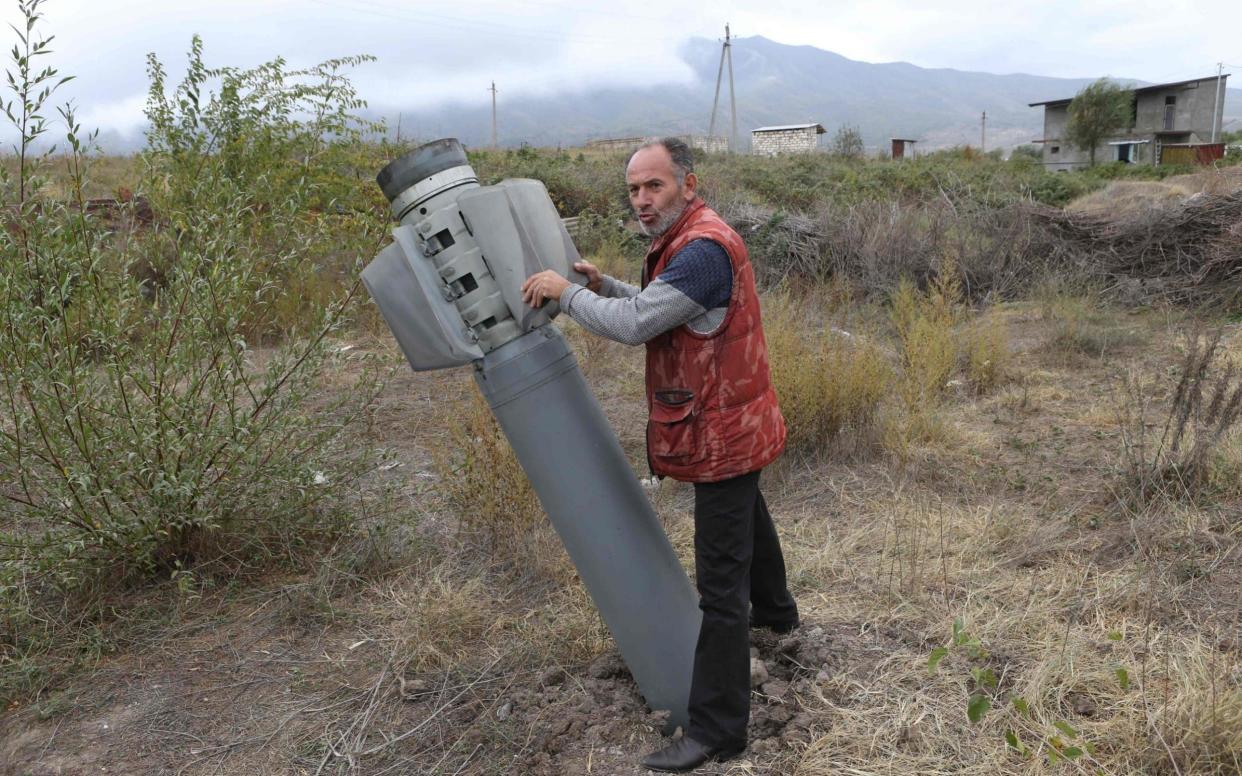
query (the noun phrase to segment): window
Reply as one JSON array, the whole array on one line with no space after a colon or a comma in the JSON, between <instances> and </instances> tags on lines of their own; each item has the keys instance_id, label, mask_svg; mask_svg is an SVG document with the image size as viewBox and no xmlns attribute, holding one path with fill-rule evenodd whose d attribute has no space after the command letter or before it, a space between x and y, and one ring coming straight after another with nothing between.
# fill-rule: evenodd
<instances>
[{"instance_id":1,"label":"window","mask_svg":"<svg viewBox=\"0 0 1242 776\"><path fill-rule=\"evenodd\" d=\"M1051 154L1055 154L1059 153L1060 149L1060 147L1055 145L1050 147L1050 152Z\"/></svg>"}]
</instances>

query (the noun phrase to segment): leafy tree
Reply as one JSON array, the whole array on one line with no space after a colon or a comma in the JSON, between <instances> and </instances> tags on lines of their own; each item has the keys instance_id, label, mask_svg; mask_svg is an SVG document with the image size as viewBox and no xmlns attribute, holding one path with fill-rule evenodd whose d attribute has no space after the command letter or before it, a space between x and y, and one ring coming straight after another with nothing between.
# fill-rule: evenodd
<instances>
[{"instance_id":1,"label":"leafy tree","mask_svg":"<svg viewBox=\"0 0 1242 776\"><path fill-rule=\"evenodd\" d=\"M1068 106L1069 119L1065 131L1065 139L1074 146L1089 153L1090 167L1095 165L1096 148L1100 142L1113 133L1130 125L1133 91L1104 77L1081 89Z\"/></svg>"},{"instance_id":2,"label":"leafy tree","mask_svg":"<svg viewBox=\"0 0 1242 776\"><path fill-rule=\"evenodd\" d=\"M861 158L864 154L864 144L860 130L856 127L843 124L836 132L830 144L830 153L837 157L854 159Z\"/></svg>"}]
</instances>

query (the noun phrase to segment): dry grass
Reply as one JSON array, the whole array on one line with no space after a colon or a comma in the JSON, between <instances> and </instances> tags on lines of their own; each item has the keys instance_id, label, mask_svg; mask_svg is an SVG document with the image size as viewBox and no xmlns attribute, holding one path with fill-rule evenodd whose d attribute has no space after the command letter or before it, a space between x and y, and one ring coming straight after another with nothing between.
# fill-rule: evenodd
<instances>
[{"instance_id":1,"label":"dry grass","mask_svg":"<svg viewBox=\"0 0 1242 776\"><path fill-rule=\"evenodd\" d=\"M528 551L532 528L543 514L536 495L482 395L475 389L463 405L450 404L443 407L439 420L447 432L446 444L431 451L441 487L440 492L459 519L461 529L485 542L491 552L519 558Z\"/></svg>"},{"instance_id":2,"label":"dry grass","mask_svg":"<svg viewBox=\"0 0 1242 776\"><path fill-rule=\"evenodd\" d=\"M1174 177L1166 181L1114 181L1103 189L1085 195L1066 205L1066 211L1087 213L1107 213L1111 216L1135 217L1150 211L1180 204L1195 191L1186 181L1175 182Z\"/></svg>"},{"instance_id":3,"label":"dry grass","mask_svg":"<svg viewBox=\"0 0 1242 776\"><path fill-rule=\"evenodd\" d=\"M807 703L819 720L819 734L805 751L788 755L784 771L800 774L929 774L1060 773L1068 766L1049 764L1046 751L1054 746L1091 745L1080 764L1089 773L1175 773L1170 760L1177 760L1183 773L1236 773L1239 751L1236 718L1237 689L1228 667L1238 659L1220 655L1211 639L1158 619L1161 606L1179 597L1178 582L1138 559L1105 569L1082 552L1081 540L1049 533L1044 518L1031 508L1015 514L1013 504L969 507L922 495L895 494L866 497L849 520L831 525L804 515L788 543L796 547L794 566L808 620L855 623L847 648L854 653L851 668L822 682ZM987 656L975 659L952 653L932 676L927 667L930 650L948 642L955 617L981 644ZM976 726L967 721L966 706L973 687L970 669L987 666L1000 678L991 709ZM1024 757L1007 745L1003 733L1011 728L1032 754ZM1055 725L1069 724L1079 737L1073 742ZM1013 697L1029 703L1029 716L1014 709ZM1032 550L1046 554L1031 573ZM1118 668L1126 670L1127 686L1119 679Z\"/></svg>"},{"instance_id":4,"label":"dry grass","mask_svg":"<svg viewBox=\"0 0 1242 776\"><path fill-rule=\"evenodd\" d=\"M1076 363L1085 357L1099 359L1142 342L1144 333L1133 325L1118 324L1117 318L1100 295L1088 289L1074 289L1054 280L1041 285L1035 296L1046 331L1044 345L1047 352L1063 366Z\"/></svg>"},{"instance_id":5,"label":"dry grass","mask_svg":"<svg viewBox=\"0 0 1242 776\"><path fill-rule=\"evenodd\" d=\"M992 391L940 390L916 443L906 434L907 456L804 457L764 489L782 535L790 581L806 624L827 634L832 654L793 701L807 728L705 773L778 775L1135 774L1234 776L1240 772L1242 540L1237 489L1227 483L1242 454L1236 435L1219 446L1206 502L1152 502L1132 511L1116 510L1107 494L1120 448L1113 412L1120 397L1106 391L1118 365L1079 353L1069 359L1045 346L1050 325L1037 304L990 310L982 319L949 326L950 361L969 378L972 348L1006 353L1009 381ZM619 696L594 697L588 665L611 647L608 633L541 515L527 512L520 523L497 501L453 501L455 483L442 480L415 492L427 525L468 523L489 509L499 539L525 538L524 554L479 552L452 531L429 531L410 561L359 585L326 587L320 598L332 616L296 619L306 631L308 667L254 703L261 735L284 717L277 688L290 686L298 699L334 692L261 749L240 747L185 772L314 772L323 760L326 773L535 774L639 774L634 761L659 740L639 712L608 712L611 735L567 725L580 706L608 710ZM820 322L821 344L853 343L846 367L812 379L797 369L776 374L792 429L806 418L834 418L822 382L851 386L844 373L871 374L869 363L888 369L871 427L912 423L896 386L903 379L897 337L833 333L831 299L770 295L763 300L774 367L820 362L834 351L808 347L804 320ZM460 444L477 468L458 469L482 485L521 475L472 388L450 403L455 412L431 417L432 402L409 402L406 416L384 415L384 428L415 428L424 458ZM1150 313L1138 320L1104 309L1082 311L1103 331L1135 326L1151 341L1106 351L1150 377L1178 364L1177 323ZM640 438L643 399L630 362L603 346L588 359L587 374L626 441ZM100 749L96 718L62 712L45 722L27 716L32 744L0 752L38 753L55 725L63 726L53 750L81 759ZM691 558L691 489L665 480L653 499L681 558ZM143 731L130 741L162 741L171 752L221 740L206 716L180 721L178 739ZM971 672L987 669L998 677L991 708L976 725L967 718L968 699L981 689ZM930 674L928 656L951 640L956 619L981 651L955 650ZM171 635L157 649L180 682L197 676L179 669L187 649ZM92 690L98 696L136 692L147 684L123 675ZM419 376L415 395L451 396L444 377ZM1075 762L1049 763L1048 750L1082 748ZM501 721L498 711L511 702L533 722ZM552 670L568 671L561 690L542 686L541 676ZM351 766L340 752L387 747ZM183 617L214 618L221 615L190 601ZM979 331L1001 331L987 346L969 344ZM514 765L530 752L543 752L539 767ZM1008 747L1005 731L1012 730L1030 756ZM262 620L248 604L238 629ZM1013 707L1013 697L1028 702L1029 716ZM862 361L860 342L875 350Z\"/></svg>"},{"instance_id":6,"label":"dry grass","mask_svg":"<svg viewBox=\"0 0 1242 776\"><path fill-rule=\"evenodd\" d=\"M1223 195L1232 193L1242 190L1242 167L1234 166L1208 169L1185 175L1174 176L1166 179L1165 183L1186 189L1193 193L1202 193L1212 195Z\"/></svg>"}]
</instances>

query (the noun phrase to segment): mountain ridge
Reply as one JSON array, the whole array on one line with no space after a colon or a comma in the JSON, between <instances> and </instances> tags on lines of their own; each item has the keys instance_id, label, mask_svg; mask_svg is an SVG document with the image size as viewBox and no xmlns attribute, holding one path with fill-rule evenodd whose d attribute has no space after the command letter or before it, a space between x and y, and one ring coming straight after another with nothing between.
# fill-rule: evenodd
<instances>
[{"instance_id":1,"label":"mountain ridge","mask_svg":"<svg viewBox=\"0 0 1242 776\"><path fill-rule=\"evenodd\" d=\"M857 127L870 148L881 148L894 136L919 138L924 149L979 143L981 112L987 111L988 147L1011 147L1037 139L1042 132L1043 111L1027 103L1072 96L1095 78L1062 78L1021 73L996 74L950 68L926 68L903 61L868 63L809 45L787 45L759 36L734 39L732 47L735 92L737 96L739 145L748 148L750 128L812 121L822 124L831 135L842 125ZM498 138L501 145L575 146L599 138L672 134L706 134L720 55L720 41L692 37L680 47L679 54L696 78L693 83L628 88L613 86L565 95L512 97L498 104ZM432 134L457 136L467 144L481 146L490 142L491 106L456 106L403 112L403 121L412 122L419 140L432 127ZM1225 117L1231 129L1242 128L1242 89L1227 88ZM728 86L722 85L717 120L717 134L726 134L729 122ZM1136 79L1117 78L1125 84L1149 85Z\"/></svg>"}]
</instances>

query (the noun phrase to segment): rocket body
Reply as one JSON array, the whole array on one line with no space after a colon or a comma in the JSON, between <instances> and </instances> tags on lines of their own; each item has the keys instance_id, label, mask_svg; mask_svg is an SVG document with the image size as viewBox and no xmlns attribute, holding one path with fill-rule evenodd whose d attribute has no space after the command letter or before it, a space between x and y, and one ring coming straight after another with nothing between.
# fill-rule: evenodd
<instances>
[{"instance_id":1,"label":"rocket body","mask_svg":"<svg viewBox=\"0 0 1242 776\"><path fill-rule=\"evenodd\" d=\"M520 286L527 276L549 268L569 277L578 255L543 186L536 181L508 181L482 188L455 139L428 143L386 167L378 179L401 225L394 232L395 240L363 271L363 279L414 370L471 364L479 386L651 709L670 711L668 730L686 723L694 651L701 619L696 595L654 511L565 340L550 321L558 311L554 303L536 311L522 304Z\"/></svg>"}]
</instances>

